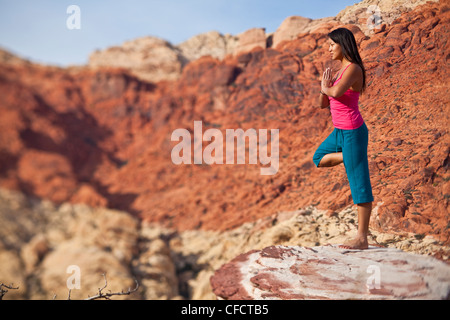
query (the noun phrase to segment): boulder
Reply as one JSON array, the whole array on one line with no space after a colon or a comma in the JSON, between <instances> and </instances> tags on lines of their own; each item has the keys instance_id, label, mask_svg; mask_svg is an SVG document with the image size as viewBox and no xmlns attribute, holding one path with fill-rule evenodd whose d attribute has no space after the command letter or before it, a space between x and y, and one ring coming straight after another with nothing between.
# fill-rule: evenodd
<instances>
[{"instance_id":1,"label":"boulder","mask_svg":"<svg viewBox=\"0 0 450 320\"><path fill-rule=\"evenodd\" d=\"M254 250L237 257L217 270L210 280L213 291L219 299L253 299L257 300L272 299L390 299L448 299L450 295L450 265L434 258L408 253L392 248L370 247L366 250L349 250L330 245L309 248L305 247L270 246L260 250Z\"/></svg>"},{"instance_id":2,"label":"boulder","mask_svg":"<svg viewBox=\"0 0 450 320\"><path fill-rule=\"evenodd\" d=\"M144 80L152 82L157 82L163 80L173 80L178 78L185 62L179 50L168 42L162 39L155 37L143 37L128 41L119 46L115 46L102 50L98 50L92 53L89 58L89 66L95 68L110 66L124 68L131 71L135 75Z\"/></svg>"},{"instance_id":3,"label":"boulder","mask_svg":"<svg viewBox=\"0 0 450 320\"><path fill-rule=\"evenodd\" d=\"M223 60L228 54L233 53L238 42L238 38L230 34L226 34L224 35L216 31L211 31L209 32L203 33L192 37L178 45L177 47L188 61L193 61L207 55Z\"/></svg>"},{"instance_id":4,"label":"boulder","mask_svg":"<svg viewBox=\"0 0 450 320\"><path fill-rule=\"evenodd\" d=\"M236 48L235 54L237 54L250 51L255 48L259 47L266 50L266 39L265 28L252 28L238 35L239 40L238 44Z\"/></svg>"},{"instance_id":5,"label":"boulder","mask_svg":"<svg viewBox=\"0 0 450 320\"><path fill-rule=\"evenodd\" d=\"M284 41L289 41L295 39L297 35L305 31L306 26L313 20L299 16L292 16L285 19L273 35L272 47L276 48L278 44Z\"/></svg>"}]
</instances>

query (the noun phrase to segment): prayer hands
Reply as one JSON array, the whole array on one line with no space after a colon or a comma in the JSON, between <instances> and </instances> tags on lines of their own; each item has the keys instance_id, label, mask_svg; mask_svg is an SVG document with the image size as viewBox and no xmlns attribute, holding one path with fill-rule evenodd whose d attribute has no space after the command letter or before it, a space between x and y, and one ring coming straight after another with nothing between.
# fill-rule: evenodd
<instances>
[{"instance_id":1,"label":"prayer hands","mask_svg":"<svg viewBox=\"0 0 450 320\"><path fill-rule=\"evenodd\" d=\"M326 69L323 74L321 86L323 87L321 88L328 88L332 86L333 85L332 80L332 72L331 68L326 68Z\"/></svg>"}]
</instances>

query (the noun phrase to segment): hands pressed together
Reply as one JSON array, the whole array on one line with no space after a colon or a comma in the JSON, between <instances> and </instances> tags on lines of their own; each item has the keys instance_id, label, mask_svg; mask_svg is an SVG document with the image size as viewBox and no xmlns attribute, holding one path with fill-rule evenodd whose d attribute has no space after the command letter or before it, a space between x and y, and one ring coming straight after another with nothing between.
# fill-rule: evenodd
<instances>
[{"instance_id":1,"label":"hands pressed together","mask_svg":"<svg viewBox=\"0 0 450 320\"><path fill-rule=\"evenodd\" d=\"M325 93L324 90L326 90L328 88L332 87L333 84L332 79L332 69L328 67L324 72L323 75L321 83L321 92Z\"/></svg>"}]
</instances>

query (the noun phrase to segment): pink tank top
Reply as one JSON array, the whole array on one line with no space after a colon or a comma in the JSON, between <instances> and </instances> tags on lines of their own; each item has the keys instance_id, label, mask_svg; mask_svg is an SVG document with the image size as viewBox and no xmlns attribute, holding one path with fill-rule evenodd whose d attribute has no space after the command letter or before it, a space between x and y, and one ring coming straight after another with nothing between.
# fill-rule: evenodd
<instances>
[{"instance_id":1,"label":"pink tank top","mask_svg":"<svg viewBox=\"0 0 450 320\"><path fill-rule=\"evenodd\" d=\"M358 102L360 93L353 90L349 88L343 95L337 98L329 97L330 103L330 109L332 117L332 121L335 128L347 130L356 129L360 127L364 122L359 110ZM340 76L333 84L333 87L339 81L346 70L351 63L344 69L344 70Z\"/></svg>"}]
</instances>

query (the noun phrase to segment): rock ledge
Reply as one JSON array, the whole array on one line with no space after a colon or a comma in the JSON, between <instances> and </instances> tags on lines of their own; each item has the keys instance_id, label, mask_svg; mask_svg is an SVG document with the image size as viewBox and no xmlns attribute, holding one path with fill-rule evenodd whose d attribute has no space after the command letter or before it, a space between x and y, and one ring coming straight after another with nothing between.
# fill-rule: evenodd
<instances>
[{"instance_id":1,"label":"rock ledge","mask_svg":"<svg viewBox=\"0 0 450 320\"><path fill-rule=\"evenodd\" d=\"M450 266L434 258L408 253L392 248L371 247L367 250L345 250L332 245L309 248L301 247L271 246L261 250L256 250L240 255L217 270L211 278L211 284L213 291L219 299L321 299L448 299L450 292Z\"/></svg>"}]
</instances>

